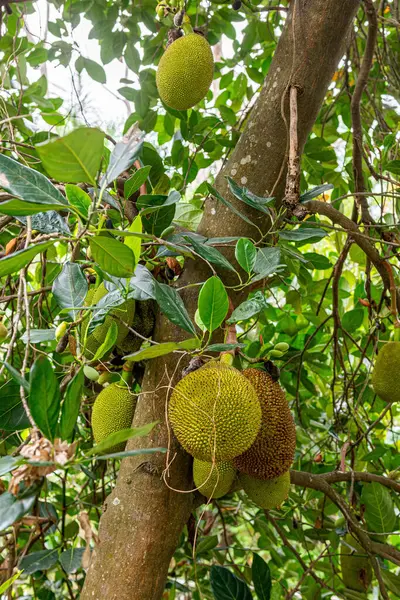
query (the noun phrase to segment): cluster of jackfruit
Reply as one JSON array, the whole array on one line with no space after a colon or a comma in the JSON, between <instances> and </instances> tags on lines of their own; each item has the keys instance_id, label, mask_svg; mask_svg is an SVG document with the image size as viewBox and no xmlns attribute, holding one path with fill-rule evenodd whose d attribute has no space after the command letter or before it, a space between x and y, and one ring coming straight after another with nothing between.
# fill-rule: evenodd
<instances>
[{"instance_id":1,"label":"cluster of jackfruit","mask_svg":"<svg viewBox=\"0 0 400 600\"><path fill-rule=\"evenodd\" d=\"M387 342L379 352L375 364L372 376L372 385L375 393L385 401L389 403L400 402L400 389L398 372L400 372L400 342Z\"/></svg>"},{"instance_id":2,"label":"cluster of jackfruit","mask_svg":"<svg viewBox=\"0 0 400 600\"><path fill-rule=\"evenodd\" d=\"M223 363L211 361L199 369L186 375L176 386L171 396L169 406L169 419L177 439L186 451L194 457L193 470L194 483L201 493L208 498L219 498L232 491L243 488L249 497L262 508L269 509L280 506L288 496L290 481L289 469L293 461L296 441L295 426L286 398L280 386L266 371L250 368L242 372Z\"/></svg>"},{"instance_id":3,"label":"cluster of jackfruit","mask_svg":"<svg viewBox=\"0 0 400 600\"><path fill-rule=\"evenodd\" d=\"M185 110L194 106L206 96L212 81L214 68L213 57L210 45L201 34L190 33L177 39L170 44L161 58L158 67L156 75L156 83L162 101L168 106L177 110Z\"/></svg>"}]
</instances>

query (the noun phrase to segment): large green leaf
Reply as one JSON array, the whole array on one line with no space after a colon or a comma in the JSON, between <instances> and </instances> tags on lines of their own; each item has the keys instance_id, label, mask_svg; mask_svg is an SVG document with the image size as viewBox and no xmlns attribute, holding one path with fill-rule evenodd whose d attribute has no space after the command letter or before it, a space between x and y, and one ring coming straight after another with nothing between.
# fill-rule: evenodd
<instances>
[{"instance_id":1,"label":"large green leaf","mask_svg":"<svg viewBox=\"0 0 400 600\"><path fill-rule=\"evenodd\" d=\"M156 288L156 300L162 312L167 316L170 321L179 326L191 334L196 336L196 330L190 318L180 295L174 288L164 284L157 283Z\"/></svg>"},{"instance_id":2,"label":"large green leaf","mask_svg":"<svg viewBox=\"0 0 400 600\"><path fill-rule=\"evenodd\" d=\"M54 241L47 241L30 246L26 249L20 250L0 259L0 277L3 277L19 271L27 265L34 259L36 255L43 252L54 245Z\"/></svg>"},{"instance_id":3,"label":"large green leaf","mask_svg":"<svg viewBox=\"0 0 400 600\"><path fill-rule=\"evenodd\" d=\"M111 434L91 449L86 453L87 456L91 456L97 454L103 454L106 450L135 437L142 437L148 435L153 429L158 422L150 423L138 428L130 428L121 430Z\"/></svg>"},{"instance_id":4,"label":"large green leaf","mask_svg":"<svg viewBox=\"0 0 400 600\"><path fill-rule=\"evenodd\" d=\"M132 250L126 245L110 237L100 236L90 238L90 246L94 260L98 263L101 268L108 273L117 277L129 277L133 276L135 268L135 256Z\"/></svg>"},{"instance_id":5,"label":"large green leaf","mask_svg":"<svg viewBox=\"0 0 400 600\"><path fill-rule=\"evenodd\" d=\"M270 600L272 583L270 570L268 564L257 554L253 552L252 573L252 578L256 594L259 600Z\"/></svg>"},{"instance_id":6,"label":"large green leaf","mask_svg":"<svg viewBox=\"0 0 400 600\"><path fill-rule=\"evenodd\" d=\"M213 247L208 245L199 243L194 239L187 238L192 245L195 252L207 261L211 263L215 264L220 267L235 272L235 268L231 264L224 256L220 251Z\"/></svg>"},{"instance_id":7,"label":"large green leaf","mask_svg":"<svg viewBox=\"0 0 400 600\"><path fill-rule=\"evenodd\" d=\"M20 387L17 383L9 382L6 384L0 386L0 395L1 399L0 406L0 430L7 431L15 431L22 430L29 427L30 423L22 404L20 393Z\"/></svg>"},{"instance_id":8,"label":"large green leaf","mask_svg":"<svg viewBox=\"0 0 400 600\"><path fill-rule=\"evenodd\" d=\"M0 204L0 213L21 215L33 213L21 211L23 205L30 203L39 208L36 212L53 209L58 210L67 208L67 202L58 189L41 173L23 165L1 153L0 155L0 187L24 201L24 203L12 200ZM25 210L29 210L28 205ZM15 213L11 212L14 208Z\"/></svg>"},{"instance_id":9,"label":"large green leaf","mask_svg":"<svg viewBox=\"0 0 400 600\"><path fill-rule=\"evenodd\" d=\"M81 566L82 558L85 548L69 548L61 553L59 557L59 561L63 568L66 573L73 573L77 571Z\"/></svg>"},{"instance_id":10,"label":"large green leaf","mask_svg":"<svg viewBox=\"0 0 400 600\"><path fill-rule=\"evenodd\" d=\"M200 340L197 338L191 338L182 342L168 342L152 345L124 357L125 360L130 360L134 362L151 359L166 355L176 350L193 350L198 348L200 344Z\"/></svg>"},{"instance_id":11,"label":"large green leaf","mask_svg":"<svg viewBox=\"0 0 400 600\"><path fill-rule=\"evenodd\" d=\"M211 587L215 600L252 600L252 596L249 588L245 582L237 577L226 568L221 566L213 565L211 568L211 573L210 577Z\"/></svg>"},{"instance_id":12,"label":"large green leaf","mask_svg":"<svg viewBox=\"0 0 400 600\"><path fill-rule=\"evenodd\" d=\"M46 438L53 440L56 434L60 405L60 394L59 383L56 377L49 359L41 354L36 360L31 370L31 378L30 376L31 389L28 402L32 416L36 424Z\"/></svg>"},{"instance_id":13,"label":"large green leaf","mask_svg":"<svg viewBox=\"0 0 400 600\"><path fill-rule=\"evenodd\" d=\"M147 179L149 175L150 171L152 167L150 166L145 166L136 171L124 184L124 191L125 199L127 199L138 190L141 186Z\"/></svg>"},{"instance_id":14,"label":"large green leaf","mask_svg":"<svg viewBox=\"0 0 400 600\"><path fill-rule=\"evenodd\" d=\"M200 291L198 301L198 309L201 320L208 331L212 332L220 326L226 317L229 307L229 301L227 293L221 280L217 277L213 276L204 283Z\"/></svg>"},{"instance_id":15,"label":"large green leaf","mask_svg":"<svg viewBox=\"0 0 400 600\"><path fill-rule=\"evenodd\" d=\"M74 183L86 182L94 185L97 173L98 173L104 149L104 134L99 129L93 128L80 128L65 136L35 147L47 172L50 176L59 181Z\"/></svg>"},{"instance_id":16,"label":"large green leaf","mask_svg":"<svg viewBox=\"0 0 400 600\"><path fill-rule=\"evenodd\" d=\"M119 175L130 167L140 154L142 146L141 139L142 135L139 129L135 126L129 130L122 140L115 145L111 154L109 164L105 175L101 183L102 186L107 185L116 179ZM146 178L151 168L152 167L144 167L148 169Z\"/></svg>"},{"instance_id":17,"label":"large green leaf","mask_svg":"<svg viewBox=\"0 0 400 600\"><path fill-rule=\"evenodd\" d=\"M60 307L68 310L74 320L77 318L78 312L75 308L82 306L88 291L88 285L86 277L83 275L81 267L76 263L66 262L63 266L62 270L55 280L52 287L52 292Z\"/></svg>"},{"instance_id":18,"label":"large green leaf","mask_svg":"<svg viewBox=\"0 0 400 600\"><path fill-rule=\"evenodd\" d=\"M249 239L245 238L240 238L237 242L235 250L235 256L238 263L244 270L246 273L250 274L252 271L256 260L257 254L257 250L253 243Z\"/></svg>"},{"instance_id":19,"label":"large green leaf","mask_svg":"<svg viewBox=\"0 0 400 600\"><path fill-rule=\"evenodd\" d=\"M363 484L363 489L361 497L361 501L365 506L364 517L369 531L377 533L389 533L395 530L396 523L397 519L394 508L394 504L390 493L388 489L376 482Z\"/></svg>"},{"instance_id":20,"label":"large green leaf","mask_svg":"<svg viewBox=\"0 0 400 600\"><path fill-rule=\"evenodd\" d=\"M6 529L32 509L36 499L36 495L32 495L19 499L15 495L5 492L0 495L0 532Z\"/></svg>"},{"instance_id":21,"label":"large green leaf","mask_svg":"<svg viewBox=\"0 0 400 600\"><path fill-rule=\"evenodd\" d=\"M22 570L23 570L25 575L30 575L37 571L41 571L49 569L54 566L58 559L58 548L54 549L48 549L30 553L22 559L19 565Z\"/></svg>"},{"instance_id":22,"label":"large green leaf","mask_svg":"<svg viewBox=\"0 0 400 600\"><path fill-rule=\"evenodd\" d=\"M61 410L60 429L60 435L62 440L69 440L72 436L78 416L81 402L84 382L84 375L82 367L72 379L67 386Z\"/></svg>"}]
</instances>

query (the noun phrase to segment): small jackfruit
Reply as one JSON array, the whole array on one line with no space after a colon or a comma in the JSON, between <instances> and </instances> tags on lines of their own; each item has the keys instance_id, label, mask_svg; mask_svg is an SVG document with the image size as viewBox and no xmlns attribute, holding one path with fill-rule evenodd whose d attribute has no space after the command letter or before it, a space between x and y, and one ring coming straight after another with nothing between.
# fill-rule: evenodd
<instances>
[{"instance_id":1,"label":"small jackfruit","mask_svg":"<svg viewBox=\"0 0 400 600\"><path fill-rule=\"evenodd\" d=\"M295 424L285 395L278 382L274 381L267 372L253 368L249 368L243 371L243 375L251 382L257 393L261 405L262 415L261 427L255 442L247 451L234 459L233 463L239 472L246 473L252 477L266 480L275 478L289 470L293 461L296 444L296 433Z\"/></svg>"},{"instance_id":2,"label":"small jackfruit","mask_svg":"<svg viewBox=\"0 0 400 600\"><path fill-rule=\"evenodd\" d=\"M278 507L287 499L290 487L290 475L289 471L273 479L265 480L261 480L253 478L246 474L239 474L239 481L242 485L245 492L253 502L262 508L269 510Z\"/></svg>"},{"instance_id":3,"label":"small jackfruit","mask_svg":"<svg viewBox=\"0 0 400 600\"><path fill-rule=\"evenodd\" d=\"M137 401L135 396L130 393L128 387L122 386L118 383L113 383L103 389L97 397L93 405L91 423L95 441L99 443L113 433L132 427L131 426ZM125 446L125 441L107 450L107 452L118 452L123 450Z\"/></svg>"},{"instance_id":4,"label":"small jackfruit","mask_svg":"<svg viewBox=\"0 0 400 600\"><path fill-rule=\"evenodd\" d=\"M205 462L194 458L193 465L193 474L194 482L200 493L207 498L219 498L226 495L230 491L236 476L236 471L230 462L225 461L217 463Z\"/></svg>"},{"instance_id":5,"label":"small jackfruit","mask_svg":"<svg viewBox=\"0 0 400 600\"><path fill-rule=\"evenodd\" d=\"M213 56L210 45L202 35L195 33L191 33L176 40L168 46L159 63L156 75L156 83L162 101L168 106L177 110L185 110L194 106L205 97L213 79Z\"/></svg>"},{"instance_id":6,"label":"small jackfruit","mask_svg":"<svg viewBox=\"0 0 400 600\"><path fill-rule=\"evenodd\" d=\"M147 339L151 336L154 328L155 321L154 302L151 300L136 302L135 313L134 319L131 328ZM118 345L118 349L124 354L129 354L139 350L144 341L141 337L130 331L124 340Z\"/></svg>"},{"instance_id":7,"label":"small jackfruit","mask_svg":"<svg viewBox=\"0 0 400 600\"><path fill-rule=\"evenodd\" d=\"M135 300L129 300L121 305L111 310L102 324L95 328L93 332L86 338L85 355L88 359L92 359L101 345L104 341L108 331L113 321L116 322L118 330L116 345L121 344L129 332L129 328L134 320L135 310ZM99 301L108 293L103 282L96 290L92 289L88 292L85 303L88 306L96 306ZM90 320L89 313L82 324L81 331L83 337L85 336Z\"/></svg>"},{"instance_id":8,"label":"small jackfruit","mask_svg":"<svg viewBox=\"0 0 400 600\"><path fill-rule=\"evenodd\" d=\"M370 586L372 579L372 567L365 550L358 543L351 534L347 534L344 539L345 543L341 543L341 549L340 560L343 582L345 586L353 590L361 592L366 592Z\"/></svg>"},{"instance_id":9,"label":"small jackfruit","mask_svg":"<svg viewBox=\"0 0 400 600\"><path fill-rule=\"evenodd\" d=\"M376 360L372 375L372 385L376 394L388 403L400 402L400 380L399 376L400 368L400 342L387 342L379 352Z\"/></svg>"},{"instance_id":10,"label":"small jackfruit","mask_svg":"<svg viewBox=\"0 0 400 600\"><path fill-rule=\"evenodd\" d=\"M177 439L188 453L201 460L212 462L229 460L242 453L254 442L260 427L261 417L261 409L257 394L251 382L234 368L214 362L211 366L203 367L187 375L178 382L171 396L169 404L169 419Z\"/></svg>"}]
</instances>

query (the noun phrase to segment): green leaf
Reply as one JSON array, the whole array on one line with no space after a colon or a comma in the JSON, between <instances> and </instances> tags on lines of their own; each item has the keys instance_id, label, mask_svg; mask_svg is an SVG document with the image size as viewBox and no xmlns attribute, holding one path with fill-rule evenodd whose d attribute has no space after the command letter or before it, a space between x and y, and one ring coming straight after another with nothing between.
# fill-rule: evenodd
<instances>
[{"instance_id":1,"label":"green leaf","mask_svg":"<svg viewBox=\"0 0 400 600\"><path fill-rule=\"evenodd\" d=\"M152 345L151 346L140 350L131 354L124 356L124 360L130 360L134 362L151 359L166 355L176 350L193 350L198 348L200 344L200 340L197 338L191 338L182 342L168 342Z\"/></svg>"},{"instance_id":2,"label":"green leaf","mask_svg":"<svg viewBox=\"0 0 400 600\"><path fill-rule=\"evenodd\" d=\"M37 216L47 211L60 210L70 210L70 207L59 204L41 204L15 199L14 199L3 202L0 203L0 214L10 215L16 217Z\"/></svg>"},{"instance_id":3,"label":"green leaf","mask_svg":"<svg viewBox=\"0 0 400 600\"><path fill-rule=\"evenodd\" d=\"M36 244L31 246L26 249L20 250L0 259L0 278L13 273L18 272L32 261L36 255L45 251L49 248L54 245L54 240Z\"/></svg>"},{"instance_id":4,"label":"green leaf","mask_svg":"<svg viewBox=\"0 0 400 600\"><path fill-rule=\"evenodd\" d=\"M132 42L128 42L125 51L124 56L125 62L129 69L138 74L141 62L139 52L135 47Z\"/></svg>"},{"instance_id":5,"label":"green leaf","mask_svg":"<svg viewBox=\"0 0 400 600\"><path fill-rule=\"evenodd\" d=\"M5 581L0 587L0 594L4 594L19 577L21 576L22 572L23 571L19 570L10 578Z\"/></svg>"},{"instance_id":6,"label":"green leaf","mask_svg":"<svg viewBox=\"0 0 400 600\"><path fill-rule=\"evenodd\" d=\"M20 385L15 383L12 381L8 381L7 383L0 385L0 395L1 399L0 406L0 430L7 431L13 432L22 430L30 426L30 423L22 404L20 393Z\"/></svg>"},{"instance_id":7,"label":"green leaf","mask_svg":"<svg viewBox=\"0 0 400 600\"><path fill-rule=\"evenodd\" d=\"M72 436L79 413L83 390L84 382L84 377L83 368L81 368L68 384L65 394L61 410L60 431L60 436L62 440L69 441Z\"/></svg>"},{"instance_id":8,"label":"green leaf","mask_svg":"<svg viewBox=\"0 0 400 600\"><path fill-rule=\"evenodd\" d=\"M102 180L101 185L103 188L114 180L123 172L129 168L138 157L142 149L142 133L135 124L126 134L121 141L116 144L113 149L110 158L106 173Z\"/></svg>"},{"instance_id":9,"label":"green leaf","mask_svg":"<svg viewBox=\"0 0 400 600\"><path fill-rule=\"evenodd\" d=\"M33 552L23 557L19 564L20 568L24 571L24 575L30 575L38 571L43 571L52 568L58 560L58 548L54 549L50 549Z\"/></svg>"},{"instance_id":10,"label":"green leaf","mask_svg":"<svg viewBox=\"0 0 400 600\"><path fill-rule=\"evenodd\" d=\"M279 232L279 238L286 241L301 242L305 241L308 243L317 242L328 235L323 229L316 228L310 227L299 227L298 229L292 230L284 230Z\"/></svg>"},{"instance_id":11,"label":"green leaf","mask_svg":"<svg viewBox=\"0 0 400 600\"><path fill-rule=\"evenodd\" d=\"M10 472L14 469L21 464L22 459L21 459L20 455L19 457L7 456L9 455L0 458L0 476L2 476Z\"/></svg>"},{"instance_id":12,"label":"green leaf","mask_svg":"<svg viewBox=\"0 0 400 600\"><path fill-rule=\"evenodd\" d=\"M55 329L30 329L29 334L29 342L33 344L41 343L55 340ZM28 336L26 330L21 337L21 341L28 344Z\"/></svg>"},{"instance_id":13,"label":"green leaf","mask_svg":"<svg viewBox=\"0 0 400 600\"><path fill-rule=\"evenodd\" d=\"M124 186L124 193L125 199L127 199L136 192L140 188L142 184L146 182L152 167L150 166L146 166L139 169L134 173L132 177L125 181Z\"/></svg>"},{"instance_id":14,"label":"green leaf","mask_svg":"<svg viewBox=\"0 0 400 600\"><path fill-rule=\"evenodd\" d=\"M205 350L209 352L219 352L217 353L233 350L237 348L245 348L246 344L240 343L215 343L217 344L212 344L206 347Z\"/></svg>"},{"instance_id":15,"label":"green leaf","mask_svg":"<svg viewBox=\"0 0 400 600\"><path fill-rule=\"evenodd\" d=\"M228 323L235 323L241 321L246 320L260 313L267 306L264 298L252 298L241 303L233 312L231 316L228 321Z\"/></svg>"},{"instance_id":16,"label":"green leaf","mask_svg":"<svg viewBox=\"0 0 400 600\"><path fill-rule=\"evenodd\" d=\"M32 495L19 499L15 495L5 492L0 495L0 531L5 530L31 510L36 500L36 495Z\"/></svg>"},{"instance_id":17,"label":"green leaf","mask_svg":"<svg viewBox=\"0 0 400 600\"><path fill-rule=\"evenodd\" d=\"M92 201L89 195L83 190L79 187L75 185L71 184L67 184L65 187L66 196L70 204L75 207L79 214L86 219L88 218L89 211Z\"/></svg>"},{"instance_id":18,"label":"green leaf","mask_svg":"<svg viewBox=\"0 0 400 600\"><path fill-rule=\"evenodd\" d=\"M257 253L257 257L253 269L258 275L251 281L257 281L266 277L281 270L284 266L281 262L281 252L279 247L267 247L260 249Z\"/></svg>"},{"instance_id":19,"label":"green leaf","mask_svg":"<svg viewBox=\"0 0 400 600\"><path fill-rule=\"evenodd\" d=\"M343 316L341 320L341 324L344 330L348 331L350 333L356 331L362 325L364 318L364 313L363 309L353 309L346 312Z\"/></svg>"},{"instance_id":20,"label":"green leaf","mask_svg":"<svg viewBox=\"0 0 400 600\"><path fill-rule=\"evenodd\" d=\"M69 548L61 553L58 559L61 565L65 572L69 574L74 573L81 567L83 553L85 552L85 548Z\"/></svg>"},{"instance_id":21,"label":"green leaf","mask_svg":"<svg viewBox=\"0 0 400 600\"><path fill-rule=\"evenodd\" d=\"M0 156L0 186L8 192L24 200L24 204L31 203L43 210L58 209L67 209L67 202L58 189L43 175L37 171L23 165L1 153ZM0 204L0 212L7 214L14 214L8 211L4 212L6 207L21 206L21 202L12 200ZM15 214L23 214L20 212Z\"/></svg>"},{"instance_id":22,"label":"green leaf","mask_svg":"<svg viewBox=\"0 0 400 600\"><path fill-rule=\"evenodd\" d=\"M94 61L85 57L83 60L84 67L91 78L95 81L100 83L105 84L107 80L105 70L101 65Z\"/></svg>"},{"instance_id":23,"label":"green leaf","mask_svg":"<svg viewBox=\"0 0 400 600\"><path fill-rule=\"evenodd\" d=\"M390 493L388 489L376 482L372 482L363 484L363 488L361 496L361 503L365 505L364 517L367 524L368 530L377 533L389 533L395 530L397 518L395 513L394 504Z\"/></svg>"},{"instance_id":24,"label":"green leaf","mask_svg":"<svg viewBox=\"0 0 400 600\"><path fill-rule=\"evenodd\" d=\"M133 428L125 429L121 430L110 435L105 439L91 449L87 453L86 451L86 456L90 456L104 453L108 449L114 446L127 441L128 440L135 437L143 437L149 434L158 423L157 421L145 425L141 427L137 428Z\"/></svg>"},{"instance_id":25,"label":"green leaf","mask_svg":"<svg viewBox=\"0 0 400 600\"><path fill-rule=\"evenodd\" d=\"M245 582L234 575L227 568L215 565L211 566L211 573L210 577L211 587L215 600L252 600L252 596L249 588Z\"/></svg>"},{"instance_id":26,"label":"green leaf","mask_svg":"<svg viewBox=\"0 0 400 600\"><path fill-rule=\"evenodd\" d=\"M131 249L126 245L110 237L100 236L90 238L90 246L94 260L98 263L101 268L108 273L117 277L130 277L134 274L135 268L135 256Z\"/></svg>"},{"instance_id":27,"label":"green leaf","mask_svg":"<svg viewBox=\"0 0 400 600\"><path fill-rule=\"evenodd\" d=\"M383 169L397 175L400 175L400 160L398 159L396 160L392 160L385 164Z\"/></svg>"},{"instance_id":28,"label":"green leaf","mask_svg":"<svg viewBox=\"0 0 400 600\"><path fill-rule=\"evenodd\" d=\"M255 226L253 222L245 215L239 211L228 201L222 197L222 196L214 187L207 183L207 187L209 192L210 193L218 200L224 204L226 206L235 214L247 223L251 225Z\"/></svg>"},{"instance_id":29,"label":"green leaf","mask_svg":"<svg viewBox=\"0 0 400 600\"><path fill-rule=\"evenodd\" d=\"M50 360L46 356L40 355L32 366L30 380L31 388L28 403L33 418L36 424L46 438L52 441L56 434L57 424L60 406L60 393L59 384L52 367Z\"/></svg>"},{"instance_id":30,"label":"green leaf","mask_svg":"<svg viewBox=\"0 0 400 600\"><path fill-rule=\"evenodd\" d=\"M127 450L120 452L113 453L96 456L96 460L121 459L127 457L159 453L166 453L168 448L158 447L155 448L143 448L129 451Z\"/></svg>"},{"instance_id":31,"label":"green leaf","mask_svg":"<svg viewBox=\"0 0 400 600\"><path fill-rule=\"evenodd\" d=\"M317 253L311 252L312 253L307 253L303 254L303 258L311 262L314 268L320 270L324 270L328 269L332 267L332 265L328 258L325 256Z\"/></svg>"},{"instance_id":32,"label":"green leaf","mask_svg":"<svg viewBox=\"0 0 400 600\"><path fill-rule=\"evenodd\" d=\"M214 247L199 243L195 239L191 238L186 238L193 247L194 251L203 258L209 262L217 265L222 268L235 272L235 268L231 264L223 255L223 254Z\"/></svg>"},{"instance_id":33,"label":"green leaf","mask_svg":"<svg viewBox=\"0 0 400 600\"><path fill-rule=\"evenodd\" d=\"M182 300L179 294L174 288L167 285L156 282L156 299L161 311L166 315L169 320L191 334L196 336L196 331Z\"/></svg>"},{"instance_id":34,"label":"green leaf","mask_svg":"<svg viewBox=\"0 0 400 600\"><path fill-rule=\"evenodd\" d=\"M10 364L6 362L0 361L1 362L3 363L16 382L25 389L25 391L29 393L30 388L30 384L29 383L20 373L17 369L16 369Z\"/></svg>"},{"instance_id":35,"label":"green leaf","mask_svg":"<svg viewBox=\"0 0 400 600\"><path fill-rule=\"evenodd\" d=\"M124 242L132 251L134 255L136 264L140 261L141 248L141 237L126 236ZM137 215L130 225L128 231L132 233L142 233L143 230L142 225L142 220L140 215Z\"/></svg>"},{"instance_id":36,"label":"green leaf","mask_svg":"<svg viewBox=\"0 0 400 600\"><path fill-rule=\"evenodd\" d=\"M104 148L104 134L99 129L93 128L80 128L65 136L35 147L37 151L45 169L50 176L57 180L72 183L77 183L86 182L95 185L95 179L99 170Z\"/></svg>"},{"instance_id":37,"label":"green leaf","mask_svg":"<svg viewBox=\"0 0 400 600\"><path fill-rule=\"evenodd\" d=\"M246 273L250 274L252 271L256 260L257 254L257 250L253 243L249 239L245 238L240 238L236 245L235 252L235 256L238 263L244 270Z\"/></svg>"},{"instance_id":38,"label":"green leaf","mask_svg":"<svg viewBox=\"0 0 400 600\"><path fill-rule=\"evenodd\" d=\"M270 570L268 564L257 554L253 552L252 573L252 578L256 594L259 600L270 600L272 583Z\"/></svg>"},{"instance_id":39,"label":"green leaf","mask_svg":"<svg viewBox=\"0 0 400 600\"><path fill-rule=\"evenodd\" d=\"M387 588L393 593L395 598L400 598L400 574L396 575L396 574L386 569L382 569L381 573L384 582Z\"/></svg>"},{"instance_id":40,"label":"green leaf","mask_svg":"<svg viewBox=\"0 0 400 600\"><path fill-rule=\"evenodd\" d=\"M213 276L204 283L199 293L198 304L199 313L201 320L208 331L212 333L216 329L222 324L228 312L229 306L229 301L227 293L221 280L217 277Z\"/></svg>"},{"instance_id":41,"label":"green leaf","mask_svg":"<svg viewBox=\"0 0 400 600\"><path fill-rule=\"evenodd\" d=\"M117 323L113 320L108 330L105 338L103 342L97 350L92 360L93 361L101 360L103 356L105 356L115 345L117 341L118 335L118 327Z\"/></svg>"},{"instance_id":42,"label":"green leaf","mask_svg":"<svg viewBox=\"0 0 400 600\"><path fill-rule=\"evenodd\" d=\"M81 267L76 263L66 262L63 266L62 270L55 280L52 287L52 292L59 306L64 309L68 310L74 321L78 316L78 311L74 308L82 306L86 297L88 290L87 278L83 275Z\"/></svg>"},{"instance_id":43,"label":"green leaf","mask_svg":"<svg viewBox=\"0 0 400 600\"><path fill-rule=\"evenodd\" d=\"M234 196L246 204L250 206L254 209L262 212L269 215L269 210L265 206L274 202L274 198L270 197L261 197L257 196L251 192L245 187L240 187L231 177L227 177L229 187Z\"/></svg>"},{"instance_id":44,"label":"green leaf","mask_svg":"<svg viewBox=\"0 0 400 600\"><path fill-rule=\"evenodd\" d=\"M203 554L215 548L219 543L218 535L212 535L214 536L210 536L200 539L198 542L196 546L196 555Z\"/></svg>"},{"instance_id":45,"label":"green leaf","mask_svg":"<svg viewBox=\"0 0 400 600\"><path fill-rule=\"evenodd\" d=\"M326 191L332 190L335 187L331 184L325 184L318 186L306 192L299 197L299 201L302 203L306 202L322 194Z\"/></svg>"}]
</instances>

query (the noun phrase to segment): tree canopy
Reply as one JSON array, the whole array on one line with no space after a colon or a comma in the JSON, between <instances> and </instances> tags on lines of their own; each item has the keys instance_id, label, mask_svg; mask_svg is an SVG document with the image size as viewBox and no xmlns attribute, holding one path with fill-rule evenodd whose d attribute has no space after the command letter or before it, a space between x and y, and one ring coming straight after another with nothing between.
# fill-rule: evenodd
<instances>
[{"instance_id":1,"label":"tree canopy","mask_svg":"<svg viewBox=\"0 0 400 600\"><path fill-rule=\"evenodd\" d=\"M87 570L100 581L102 569L100 521L107 496L142 472L141 491L149 505L157 494L169 494L162 513L144 515L132 499L136 530L151 524L175 551L158 549L168 575L166 582L145 564L137 578L157 579L151 599L261 600L339 598L400 598L399 475L399 403L377 394L371 380L377 357L388 342L400 343L399 249L400 245L399 70L399 1L353 0L355 18L336 27L320 0L245 0L161 0L53 0L49 2L0 1L0 432L0 594L2 598L72 599L81 597ZM289 498L279 507L264 511L239 489L210 502L193 488L191 464L175 441L165 416L165 400L183 373L221 354L238 369L266 365L285 392L297 429ZM207 38L214 55L214 78L206 97L189 110L174 110L161 101L156 84L157 65L169 41L180 34L183 13L197 34ZM128 388L137 415L116 432L95 441L90 420L95 399L112 384ZM366 571L353 589L344 581L341 555L347 551L360 557L371 571L371 586ZM130 533L110 512L124 495L114 494L104 514L110 519L107 531ZM400 360L390 365L390 389L400 389ZM313 22L318 31L310 32L303 16L312 5L322 9ZM304 87L296 78L301 70L314 72ZM313 90L318 77L329 77L327 89ZM314 50L326 38L325 59ZM96 55L85 55L86 35ZM113 109L103 110L107 94ZM119 86L109 87L121 71ZM121 562L117 551L108 561ZM260 142L270 155L258 152Z\"/></svg>"}]
</instances>

